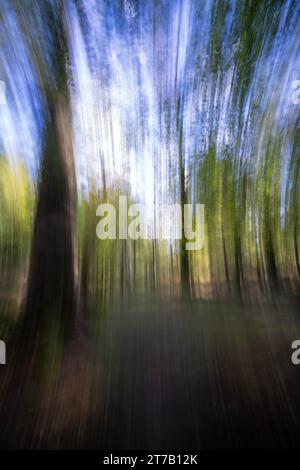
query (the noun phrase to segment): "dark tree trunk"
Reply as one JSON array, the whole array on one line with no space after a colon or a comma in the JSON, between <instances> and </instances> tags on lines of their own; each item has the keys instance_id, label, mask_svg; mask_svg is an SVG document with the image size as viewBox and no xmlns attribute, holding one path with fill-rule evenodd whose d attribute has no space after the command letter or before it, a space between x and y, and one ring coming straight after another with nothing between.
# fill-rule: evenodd
<instances>
[{"instance_id":1,"label":"dark tree trunk","mask_svg":"<svg viewBox=\"0 0 300 470\"><path fill-rule=\"evenodd\" d=\"M188 196L186 188L186 180L185 167L183 155L183 132L182 113L181 108L180 99L178 99L177 110L177 127L178 137L179 159L180 188L180 201L182 213L181 221L182 227L181 239L180 246L180 265L181 287L181 295L183 299L190 299L191 297L190 272L189 259L188 251L186 249L186 242L184 228L184 208L188 201Z\"/></svg>"},{"instance_id":2,"label":"dark tree trunk","mask_svg":"<svg viewBox=\"0 0 300 470\"><path fill-rule=\"evenodd\" d=\"M35 347L37 339L55 335L62 338L71 333L73 329L78 306L77 295L76 222L75 218L76 202L76 190L74 164L72 147L71 124L68 99L62 94L47 101L50 109L45 138L46 139L36 213L29 270L28 285L21 334L27 345L31 342L30 350Z\"/></svg>"}]
</instances>

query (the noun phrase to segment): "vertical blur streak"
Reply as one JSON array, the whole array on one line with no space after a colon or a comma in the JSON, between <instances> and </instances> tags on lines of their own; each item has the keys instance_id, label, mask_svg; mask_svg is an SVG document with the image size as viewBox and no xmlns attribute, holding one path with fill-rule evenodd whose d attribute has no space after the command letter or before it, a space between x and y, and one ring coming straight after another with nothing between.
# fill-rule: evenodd
<instances>
[{"instance_id":1,"label":"vertical blur streak","mask_svg":"<svg viewBox=\"0 0 300 470\"><path fill-rule=\"evenodd\" d=\"M100 254L97 259L90 253L94 265L84 268L91 271L89 283L102 286L105 296L109 291L109 283L122 292L122 282L126 283L126 291L155 288L169 294L181 293L180 285L188 276L192 295L201 298L237 291L244 294L262 291L269 292L280 284L284 289L299 290L299 196L298 147L299 107L292 102L293 82L300 74L299 66L300 36L299 4L290 1L264 7L257 2L191 2L185 1L159 3L113 2L109 6L95 1L69 3L69 46L77 173L81 197L91 205L105 199L113 200L120 193L149 207L148 220L150 233L157 233L163 221L150 209L153 203L196 202L205 204L206 218L206 242L203 250L187 255L187 271L182 274L181 245L162 242L113 243L114 260L111 259L111 242L91 242L89 233L83 234L87 251L94 249ZM110 267L111 263L125 271L120 278L117 270ZM90 223L82 224L90 231ZM109 272L102 272L105 264Z\"/></svg>"},{"instance_id":2,"label":"vertical blur streak","mask_svg":"<svg viewBox=\"0 0 300 470\"><path fill-rule=\"evenodd\" d=\"M121 2L71 1L65 2L65 26L68 44L65 58L71 95L75 162L80 200L78 210L82 283L87 296L101 302L111 300L111 293L128 294L153 290L179 296L185 292L179 286L188 282L187 294L197 298L208 298L230 292L244 295L270 291L279 286L296 292L299 287L299 162L299 106L292 101L293 83L300 75L298 56L300 44L299 4L290 0L263 8L258 2L192 2L188 0L156 3L125 0ZM29 1L30 8L25 13L18 2L4 2L2 9L2 25L1 76L7 86L7 103L0 112L3 159L16 174L21 166L27 169L30 179L35 182L42 148L45 108L45 90L55 82L55 42L52 38L57 34L57 14L59 2L49 1L45 7ZM205 203L205 245L202 251L184 253L180 242L155 241L98 241L94 235L96 206L102 201L116 202L119 195L127 195L129 202L144 203L148 232L154 237L161 232L163 220L153 204L188 203ZM8 223L2 210L3 224Z\"/></svg>"}]
</instances>

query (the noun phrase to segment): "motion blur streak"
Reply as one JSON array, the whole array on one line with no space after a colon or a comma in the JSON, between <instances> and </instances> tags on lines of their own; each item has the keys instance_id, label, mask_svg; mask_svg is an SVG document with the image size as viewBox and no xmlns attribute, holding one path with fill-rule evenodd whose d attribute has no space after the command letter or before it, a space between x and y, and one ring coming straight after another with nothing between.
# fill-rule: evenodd
<instances>
[{"instance_id":1,"label":"motion blur streak","mask_svg":"<svg viewBox=\"0 0 300 470\"><path fill-rule=\"evenodd\" d=\"M5 83L5 96L0 105L0 339L6 342L6 365L0 366L0 446L20 448L121 448L300 447L300 404L296 393L300 383L300 370L291 363L291 343L300 337L299 299L300 287L300 183L300 107L295 86L300 78L300 3L296 0L265 2L254 0L2 0L0 6L0 80ZM119 196L126 196L129 205L137 201L144 207L150 239L98 239L96 209L100 203L118 204ZM175 204L205 204L204 248L194 251L185 250L186 240L159 240L162 220L156 206Z\"/></svg>"}]
</instances>

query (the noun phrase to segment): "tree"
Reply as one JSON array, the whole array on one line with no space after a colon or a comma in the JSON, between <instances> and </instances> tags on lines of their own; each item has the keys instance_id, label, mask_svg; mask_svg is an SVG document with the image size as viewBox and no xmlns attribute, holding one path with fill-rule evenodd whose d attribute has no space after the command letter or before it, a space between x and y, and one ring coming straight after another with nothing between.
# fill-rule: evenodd
<instances>
[{"instance_id":1,"label":"tree","mask_svg":"<svg viewBox=\"0 0 300 470\"><path fill-rule=\"evenodd\" d=\"M46 101L46 117L45 142L42 160L29 270L27 292L21 329L21 338L23 345L31 351L35 348L36 342L41 343L50 336L64 338L70 334L74 328L76 315L78 307L77 268L76 226L76 189L72 142L70 103L66 70L67 42L65 24L66 11L61 1L56 12L51 9L51 5L47 1L46 8L47 13L46 22L51 25L54 42L54 84L46 81L44 85Z\"/></svg>"}]
</instances>

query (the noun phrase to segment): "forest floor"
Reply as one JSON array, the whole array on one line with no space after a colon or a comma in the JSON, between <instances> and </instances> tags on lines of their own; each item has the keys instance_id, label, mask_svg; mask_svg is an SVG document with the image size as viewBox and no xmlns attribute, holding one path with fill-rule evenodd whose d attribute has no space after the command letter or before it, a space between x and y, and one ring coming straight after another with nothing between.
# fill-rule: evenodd
<instances>
[{"instance_id":1,"label":"forest floor","mask_svg":"<svg viewBox=\"0 0 300 470\"><path fill-rule=\"evenodd\" d=\"M191 303L159 302L128 303L102 315L100 320L65 346L59 366L54 374L47 371L47 364L43 363L42 374L27 372L25 363L1 365L1 374L10 367L24 372L12 382L4 378L0 390L0 448L80 448L109 449L193 449L220 448L275 448L300 447L300 366L291 364L292 342L300 337L300 318L297 300L281 297L271 301L248 304L237 302L195 302Z\"/></svg>"}]
</instances>

